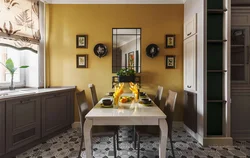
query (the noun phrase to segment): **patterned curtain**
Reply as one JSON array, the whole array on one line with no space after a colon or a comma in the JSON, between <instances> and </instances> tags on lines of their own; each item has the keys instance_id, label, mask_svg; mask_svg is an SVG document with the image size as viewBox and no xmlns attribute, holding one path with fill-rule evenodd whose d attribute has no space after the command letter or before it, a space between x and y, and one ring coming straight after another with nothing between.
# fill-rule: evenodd
<instances>
[{"instance_id":1,"label":"patterned curtain","mask_svg":"<svg viewBox=\"0 0 250 158\"><path fill-rule=\"evenodd\" d=\"M29 49L33 51L37 52L38 48L38 46L41 36L40 37L39 22L39 0L0 0L0 45L2 45L14 47L20 49Z\"/></svg>"}]
</instances>

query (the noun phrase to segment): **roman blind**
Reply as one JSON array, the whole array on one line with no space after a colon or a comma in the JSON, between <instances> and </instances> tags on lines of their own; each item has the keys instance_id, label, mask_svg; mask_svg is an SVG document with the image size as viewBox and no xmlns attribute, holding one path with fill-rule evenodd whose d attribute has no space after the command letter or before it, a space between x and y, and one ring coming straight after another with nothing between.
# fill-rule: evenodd
<instances>
[{"instance_id":1,"label":"roman blind","mask_svg":"<svg viewBox=\"0 0 250 158\"><path fill-rule=\"evenodd\" d=\"M0 3L0 45L9 46L14 47L20 49L29 49L33 51L37 52L39 43L41 36L40 37L39 20L39 0L1 0Z\"/></svg>"}]
</instances>

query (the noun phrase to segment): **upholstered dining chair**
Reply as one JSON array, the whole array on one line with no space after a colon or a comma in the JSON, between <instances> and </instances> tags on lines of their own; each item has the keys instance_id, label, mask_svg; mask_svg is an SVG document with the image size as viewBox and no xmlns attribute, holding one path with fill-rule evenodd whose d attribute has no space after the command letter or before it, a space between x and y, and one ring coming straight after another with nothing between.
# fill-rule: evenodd
<instances>
[{"instance_id":1,"label":"upholstered dining chair","mask_svg":"<svg viewBox=\"0 0 250 158\"><path fill-rule=\"evenodd\" d=\"M85 92L84 90L80 92L77 92L76 95L78 107L78 110L80 118L81 128L81 138L80 149L78 154L78 158L80 158L81 153L82 149L84 134L83 136L83 131L85 119L85 115L89 112L88 108L88 104L86 98ZM111 136L113 137L113 141L114 157L116 157L116 142L115 140L118 142L118 131L117 127L114 126L110 127L102 127L102 131L98 133L95 129L96 128L95 125L92 129L92 136ZM118 144L117 142L117 147L118 149ZM115 138L116 137L117 137L116 139Z\"/></svg>"},{"instance_id":2,"label":"upholstered dining chair","mask_svg":"<svg viewBox=\"0 0 250 158\"><path fill-rule=\"evenodd\" d=\"M163 91L163 87L162 86L158 86L156 94L154 100L153 100L155 104L159 107L161 106L161 102Z\"/></svg>"},{"instance_id":3,"label":"upholstered dining chair","mask_svg":"<svg viewBox=\"0 0 250 158\"><path fill-rule=\"evenodd\" d=\"M172 126L174 113L176 101L177 96L177 92L176 92L169 90L168 92L168 96L165 103L164 109L164 113L165 113L167 117L166 119L168 126L168 136L170 140L172 153L174 158L175 158L174 150L173 146L172 137ZM138 141L137 146L138 144L137 150L137 154L138 152L137 157L139 158L140 156L140 133L141 135L142 131L136 129L136 134ZM136 144L136 139L135 142Z\"/></svg>"},{"instance_id":4,"label":"upholstered dining chair","mask_svg":"<svg viewBox=\"0 0 250 158\"><path fill-rule=\"evenodd\" d=\"M92 103L93 108L98 102L98 100L96 92L95 85L93 84L88 84L88 88L89 87L91 91Z\"/></svg>"}]
</instances>

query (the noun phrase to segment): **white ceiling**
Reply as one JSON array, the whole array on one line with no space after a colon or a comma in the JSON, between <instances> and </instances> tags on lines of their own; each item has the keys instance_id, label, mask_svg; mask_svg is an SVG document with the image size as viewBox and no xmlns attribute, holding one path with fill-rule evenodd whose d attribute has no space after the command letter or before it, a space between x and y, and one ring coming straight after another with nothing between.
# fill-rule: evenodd
<instances>
[{"instance_id":1,"label":"white ceiling","mask_svg":"<svg viewBox=\"0 0 250 158\"><path fill-rule=\"evenodd\" d=\"M182 4L187 0L42 0L40 1L45 1L46 3L57 4Z\"/></svg>"}]
</instances>

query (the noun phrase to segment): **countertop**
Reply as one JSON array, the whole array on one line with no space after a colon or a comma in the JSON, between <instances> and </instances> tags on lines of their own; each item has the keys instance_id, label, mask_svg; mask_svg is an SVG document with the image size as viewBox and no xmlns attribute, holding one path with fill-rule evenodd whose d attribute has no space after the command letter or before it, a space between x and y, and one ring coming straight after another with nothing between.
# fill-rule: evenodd
<instances>
[{"instance_id":1,"label":"countertop","mask_svg":"<svg viewBox=\"0 0 250 158\"><path fill-rule=\"evenodd\" d=\"M0 93L0 101L8 100L13 98L25 96L36 96L48 93L57 92L62 91L73 90L77 87L73 86L70 86L66 87L60 87L44 88L22 88L14 90L1 90Z\"/></svg>"}]
</instances>

